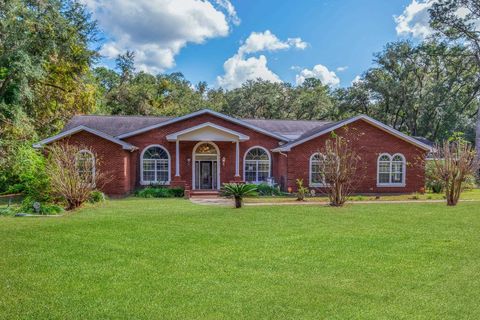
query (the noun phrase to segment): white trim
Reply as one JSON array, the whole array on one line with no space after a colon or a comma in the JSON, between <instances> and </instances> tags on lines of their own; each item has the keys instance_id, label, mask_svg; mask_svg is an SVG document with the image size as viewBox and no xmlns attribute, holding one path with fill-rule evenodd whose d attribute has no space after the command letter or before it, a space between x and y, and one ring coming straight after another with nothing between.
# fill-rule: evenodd
<instances>
[{"instance_id":1,"label":"white trim","mask_svg":"<svg viewBox=\"0 0 480 320\"><path fill-rule=\"evenodd\" d=\"M170 185L171 179L171 157L169 152L168 149L161 145L157 144L153 144L144 148L140 156L140 184L143 185L161 184L162 185ZM144 181L143 174L143 158L144 154L148 149L154 147L158 147L162 149L167 153L168 159L168 181L164 182L160 182Z\"/></svg>"},{"instance_id":2,"label":"white trim","mask_svg":"<svg viewBox=\"0 0 480 320\"><path fill-rule=\"evenodd\" d=\"M167 135L166 138L169 141L175 141L179 139L179 136L198 130L203 128L210 127L226 133L231 135L236 136L239 141L245 141L249 140L249 136L243 134L233 130L220 126L210 122L206 122L199 125L185 129L181 131Z\"/></svg>"},{"instance_id":3,"label":"white trim","mask_svg":"<svg viewBox=\"0 0 480 320\"><path fill-rule=\"evenodd\" d=\"M33 145L34 148L41 148L45 145L50 143L72 135L81 131L86 131L117 144L121 145L124 150L128 150L132 151L137 149L137 147L125 142L118 139L103 132L102 132L82 125L78 126L53 136L45 139Z\"/></svg>"},{"instance_id":4,"label":"white trim","mask_svg":"<svg viewBox=\"0 0 480 320\"><path fill-rule=\"evenodd\" d=\"M388 153L381 153L377 158L377 187L405 187L406 185L406 159L404 155L400 153L396 153L392 155ZM380 158L383 156L388 156L389 158L390 167L389 174L389 179L391 182L392 170L392 166L393 158L396 156L400 156L402 159L402 182L396 183L389 182L387 183L380 183L380 169Z\"/></svg>"},{"instance_id":5,"label":"white trim","mask_svg":"<svg viewBox=\"0 0 480 320\"><path fill-rule=\"evenodd\" d=\"M235 163L235 177L240 177L239 170L239 164L240 150L239 143L237 140L236 145Z\"/></svg>"},{"instance_id":6,"label":"white trim","mask_svg":"<svg viewBox=\"0 0 480 320\"><path fill-rule=\"evenodd\" d=\"M153 125L130 132L117 136L117 138L121 139L139 134L145 132L158 128L171 124L194 117L205 114L209 114L239 125L246 127L253 130L275 138L282 141L289 141L291 140L281 135L276 134L250 124L246 122L226 115L209 109L204 109L179 117L175 118Z\"/></svg>"},{"instance_id":7,"label":"white trim","mask_svg":"<svg viewBox=\"0 0 480 320\"><path fill-rule=\"evenodd\" d=\"M217 161L216 159L217 165L217 190L220 190L220 168L221 170L220 161L220 150L217 145L213 142L209 141L199 141L194 147L192 151L192 190L196 190L195 182L197 181L195 180L196 174L195 170L196 154L196 150L200 145L205 144L209 144L213 146L216 150L217 154Z\"/></svg>"},{"instance_id":8,"label":"white trim","mask_svg":"<svg viewBox=\"0 0 480 320\"><path fill-rule=\"evenodd\" d=\"M258 148L263 150L266 152L269 159L269 170L268 175L269 173L269 178L271 177L272 167L272 163L271 156L269 150L264 147L260 146L253 146L246 150L244 154L243 161L243 181L254 184L266 183L268 181L258 181L258 164L257 167L256 181L246 181L246 157L249 152L254 149Z\"/></svg>"},{"instance_id":9,"label":"white trim","mask_svg":"<svg viewBox=\"0 0 480 320\"><path fill-rule=\"evenodd\" d=\"M363 120L386 132L391 134L397 137L418 147L427 151L431 151L433 149L431 147L403 133L380 122L376 120L365 115L360 115L341 122L331 127L316 133L303 139L290 143L272 150L273 152L284 151L290 151L294 147L315 138L335 130L349 124L359 120Z\"/></svg>"},{"instance_id":10,"label":"white trim","mask_svg":"<svg viewBox=\"0 0 480 320\"><path fill-rule=\"evenodd\" d=\"M323 157L325 156L323 154L319 152L316 152L312 154L309 159L309 180L308 182L310 187L324 187L328 186L325 182L321 183L312 183L312 161L315 155L319 155Z\"/></svg>"},{"instance_id":11,"label":"white trim","mask_svg":"<svg viewBox=\"0 0 480 320\"><path fill-rule=\"evenodd\" d=\"M175 176L178 177L180 176L180 168L179 161L180 163L179 154L179 142L180 141L176 140L176 156L175 163L176 167L175 170Z\"/></svg>"}]
</instances>

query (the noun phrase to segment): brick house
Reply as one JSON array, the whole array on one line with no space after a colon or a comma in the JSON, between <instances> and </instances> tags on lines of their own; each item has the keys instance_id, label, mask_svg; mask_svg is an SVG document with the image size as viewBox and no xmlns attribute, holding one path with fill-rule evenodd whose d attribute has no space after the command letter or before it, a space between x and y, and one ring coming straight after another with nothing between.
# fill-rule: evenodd
<instances>
[{"instance_id":1,"label":"brick house","mask_svg":"<svg viewBox=\"0 0 480 320\"><path fill-rule=\"evenodd\" d=\"M295 191L295 180L300 177L310 189L322 187L321 156L320 151L333 130L338 135L354 132L358 139L355 146L361 154L365 177L356 189L357 193L410 193L422 190L425 181L424 160L431 147L426 141L408 136L369 117L363 115L337 122L315 121L239 119L206 109L179 117L117 116L74 116L62 132L39 142L34 146L40 148L58 140L90 148L100 160L101 170L112 176L113 180L103 187L108 195L125 195L142 186L155 184L183 187L188 193L215 192L225 182L276 183L285 191L290 187ZM83 154L88 157L94 154Z\"/></svg>"}]
</instances>

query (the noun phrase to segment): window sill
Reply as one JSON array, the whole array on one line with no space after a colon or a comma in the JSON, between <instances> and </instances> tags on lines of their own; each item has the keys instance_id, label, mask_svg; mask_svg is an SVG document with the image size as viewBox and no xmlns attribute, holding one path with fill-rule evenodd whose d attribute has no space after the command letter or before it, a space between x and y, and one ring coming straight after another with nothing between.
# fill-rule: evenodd
<instances>
[{"instance_id":1,"label":"window sill","mask_svg":"<svg viewBox=\"0 0 480 320\"><path fill-rule=\"evenodd\" d=\"M164 182L165 183L150 182L142 181L141 180L140 185L145 186L153 186L157 187L166 186L170 186L170 181Z\"/></svg>"},{"instance_id":2,"label":"window sill","mask_svg":"<svg viewBox=\"0 0 480 320\"><path fill-rule=\"evenodd\" d=\"M318 183L313 183L308 185L310 186L308 187L315 188L319 188L326 187L330 186L328 184Z\"/></svg>"},{"instance_id":3,"label":"window sill","mask_svg":"<svg viewBox=\"0 0 480 320\"><path fill-rule=\"evenodd\" d=\"M382 187L395 187L402 188L406 186L407 185L403 183L395 184L378 184L377 182L377 187L381 188Z\"/></svg>"}]
</instances>

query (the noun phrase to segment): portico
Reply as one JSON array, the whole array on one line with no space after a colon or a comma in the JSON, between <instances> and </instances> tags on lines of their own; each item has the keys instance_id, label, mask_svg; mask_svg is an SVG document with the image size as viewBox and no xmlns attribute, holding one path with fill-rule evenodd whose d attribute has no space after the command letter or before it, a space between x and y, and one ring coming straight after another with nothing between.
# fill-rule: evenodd
<instances>
[{"instance_id":1,"label":"portico","mask_svg":"<svg viewBox=\"0 0 480 320\"><path fill-rule=\"evenodd\" d=\"M234 180L241 181L240 172L240 143L249 140L249 136L213 123L206 122L199 125L167 135L166 138L168 142L175 142L175 175L173 180L173 184L178 185L185 184L186 181L182 178L180 159L181 142L197 142L192 149L192 156L187 160L191 166L192 178L191 186L193 190L219 190L221 186L221 169L225 164L226 156L215 142L226 143L230 142L235 144L235 169Z\"/></svg>"}]
</instances>

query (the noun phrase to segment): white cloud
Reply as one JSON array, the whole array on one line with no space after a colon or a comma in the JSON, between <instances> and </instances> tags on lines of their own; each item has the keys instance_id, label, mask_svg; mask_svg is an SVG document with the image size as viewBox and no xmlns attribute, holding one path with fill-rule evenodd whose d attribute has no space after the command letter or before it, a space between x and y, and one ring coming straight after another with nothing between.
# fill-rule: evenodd
<instances>
[{"instance_id":1,"label":"white cloud","mask_svg":"<svg viewBox=\"0 0 480 320\"><path fill-rule=\"evenodd\" d=\"M228 14L230 19L235 25L239 25L241 21L237 14L235 7L232 4L229 0L216 0L216 4L220 6L221 8L225 9Z\"/></svg>"},{"instance_id":2,"label":"white cloud","mask_svg":"<svg viewBox=\"0 0 480 320\"><path fill-rule=\"evenodd\" d=\"M314 78L318 79L325 85L337 86L340 82L340 80L336 74L332 71L328 70L328 68L320 64L316 64L311 70L307 69L303 69L296 77L296 84L301 85L308 78Z\"/></svg>"},{"instance_id":3,"label":"white cloud","mask_svg":"<svg viewBox=\"0 0 480 320\"><path fill-rule=\"evenodd\" d=\"M357 83L361 83L363 81L361 77L362 76L356 75L358 76L354 76L356 77L352 80L351 85L353 85Z\"/></svg>"},{"instance_id":4,"label":"white cloud","mask_svg":"<svg viewBox=\"0 0 480 320\"><path fill-rule=\"evenodd\" d=\"M224 62L224 76L217 76L217 84L222 87L229 90L240 87L246 81L260 79L275 82L281 82L281 78L267 67L267 59L265 55L261 55L257 57L245 57L249 54L268 51L270 52L295 48L302 50L309 45L300 38L289 38L285 41L281 40L275 35L268 30L264 32L252 32L242 45L239 48L236 54Z\"/></svg>"},{"instance_id":5,"label":"white cloud","mask_svg":"<svg viewBox=\"0 0 480 320\"><path fill-rule=\"evenodd\" d=\"M287 39L287 43L291 46L296 48L302 50L306 49L308 47L308 43L303 41L301 38L297 37L298 38L289 38Z\"/></svg>"},{"instance_id":6,"label":"white cloud","mask_svg":"<svg viewBox=\"0 0 480 320\"><path fill-rule=\"evenodd\" d=\"M109 39L101 49L101 54L109 58L115 58L118 53L122 53L128 50L134 51L136 55L136 68L151 73L161 72L175 65L175 56L189 43L202 43L209 39L228 35L230 30L229 21L233 23L240 23L235 10L229 0L209 0L138 0L134 1L128 0L83 0L93 13L103 31L107 33Z\"/></svg>"},{"instance_id":7,"label":"white cloud","mask_svg":"<svg viewBox=\"0 0 480 320\"><path fill-rule=\"evenodd\" d=\"M435 33L429 24L430 17L428 12L434 3L438 2L438 0L413 0L406 8L400 16L395 16L394 19L397 24L396 29L398 35L411 35L418 38L425 38ZM461 7L457 10L456 15L461 18L465 18L470 11L465 7ZM470 21L478 26L477 30L480 30L480 20Z\"/></svg>"},{"instance_id":8,"label":"white cloud","mask_svg":"<svg viewBox=\"0 0 480 320\"><path fill-rule=\"evenodd\" d=\"M262 79L274 82L281 82L280 78L267 67L267 59L263 54L258 57L245 58L237 54L225 61L224 65L225 75L217 77L218 85L228 90L240 87L245 81L250 80Z\"/></svg>"},{"instance_id":9,"label":"white cloud","mask_svg":"<svg viewBox=\"0 0 480 320\"><path fill-rule=\"evenodd\" d=\"M342 67L337 67L336 70L338 72L343 72L347 70L348 68L348 66L340 66Z\"/></svg>"},{"instance_id":10,"label":"white cloud","mask_svg":"<svg viewBox=\"0 0 480 320\"><path fill-rule=\"evenodd\" d=\"M307 43L300 38L289 38L285 41L282 41L275 35L268 30L264 32L252 32L242 46L240 47L238 52L242 54L248 54L263 51L274 51L292 48L295 48L303 50L307 47Z\"/></svg>"},{"instance_id":11,"label":"white cloud","mask_svg":"<svg viewBox=\"0 0 480 320\"><path fill-rule=\"evenodd\" d=\"M425 38L433 33L433 31L430 27L429 22L429 13L428 11L436 0L412 0L412 2L408 5L400 16L394 17L396 24L397 22L396 30L397 34L402 35L411 35L415 37L421 38Z\"/></svg>"}]
</instances>

